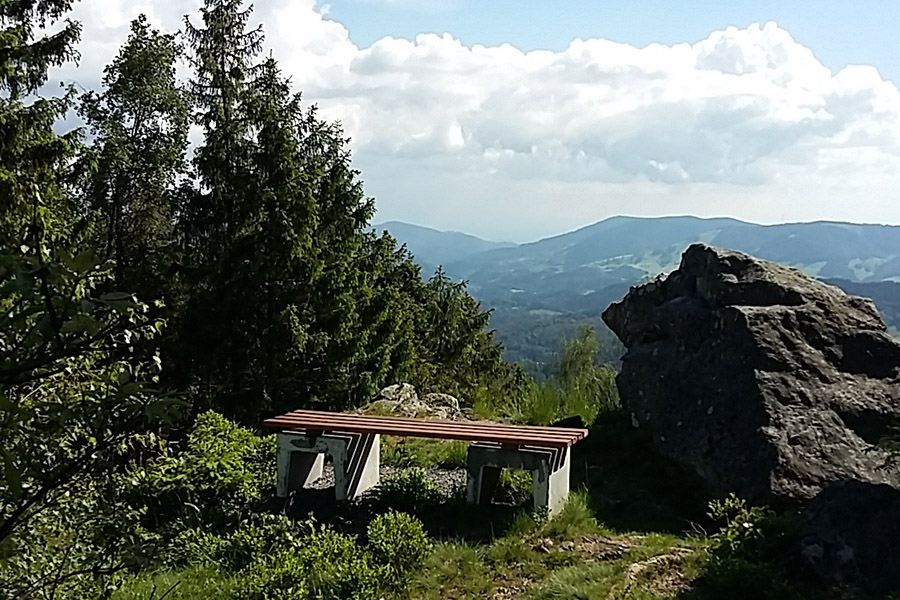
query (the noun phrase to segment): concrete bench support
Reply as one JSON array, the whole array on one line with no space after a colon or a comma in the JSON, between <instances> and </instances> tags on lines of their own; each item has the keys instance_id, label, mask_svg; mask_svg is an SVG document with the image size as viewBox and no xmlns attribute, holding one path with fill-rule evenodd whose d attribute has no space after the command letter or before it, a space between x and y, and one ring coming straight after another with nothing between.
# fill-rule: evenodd
<instances>
[{"instance_id":1,"label":"concrete bench support","mask_svg":"<svg viewBox=\"0 0 900 600\"><path fill-rule=\"evenodd\" d=\"M330 455L334 462L335 484L335 496L337 500L352 500L370 488L378 484L380 461L380 434L302 432L298 431L285 431L277 434L277 456L278 472L277 495L284 498L292 491L299 490L321 476L325 454Z\"/></svg>"},{"instance_id":2,"label":"concrete bench support","mask_svg":"<svg viewBox=\"0 0 900 600\"><path fill-rule=\"evenodd\" d=\"M477 443L469 445L467 456L467 502L471 504L489 504L491 500L502 469L507 468L528 470L532 472L533 480L533 497L535 510L547 509L551 512L558 510L566 501L569 490L570 462L570 452L568 448L545 448L529 446L505 446Z\"/></svg>"}]
</instances>

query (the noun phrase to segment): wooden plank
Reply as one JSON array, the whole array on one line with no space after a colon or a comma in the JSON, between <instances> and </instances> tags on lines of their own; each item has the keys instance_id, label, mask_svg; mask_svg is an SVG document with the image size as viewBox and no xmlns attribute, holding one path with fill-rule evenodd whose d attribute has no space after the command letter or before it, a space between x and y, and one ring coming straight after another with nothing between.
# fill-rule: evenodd
<instances>
[{"instance_id":1,"label":"wooden plank","mask_svg":"<svg viewBox=\"0 0 900 600\"><path fill-rule=\"evenodd\" d=\"M568 447L587 436L586 429L545 427L476 422L441 421L402 417L387 417L372 415L354 415L321 411L298 410L264 421L263 426L280 430L298 429L330 432L379 433L388 435L489 442L520 445L527 444L549 447Z\"/></svg>"},{"instance_id":2,"label":"wooden plank","mask_svg":"<svg viewBox=\"0 0 900 600\"><path fill-rule=\"evenodd\" d=\"M289 414L271 420L279 422L306 425L321 430L341 427L351 428L364 424L372 424L379 427L387 427L411 432L442 430L479 435L489 431L513 438L562 440L581 439L583 430L573 430L558 428L535 427L531 429L519 427L505 427L501 424L455 422L420 421L411 419L403 421L378 419L336 418L330 416L304 415L300 416Z\"/></svg>"},{"instance_id":3,"label":"wooden plank","mask_svg":"<svg viewBox=\"0 0 900 600\"><path fill-rule=\"evenodd\" d=\"M479 422L442 421L397 417L385 417L369 415L349 415L337 413L326 413L314 411L293 411L273 420L282 420L287 419L297 422L303 422L323 424L330 426L340 424L348 426L369 422L387 426L395 426L414 429L448 428L459 431L467 430L477 432L489 430L501 432L511 435L521 434L530 437L549 437L566 439L573 437L581 440L587 432L582 429L530 426L524 426Z\"/></svg>"}]
</instances>

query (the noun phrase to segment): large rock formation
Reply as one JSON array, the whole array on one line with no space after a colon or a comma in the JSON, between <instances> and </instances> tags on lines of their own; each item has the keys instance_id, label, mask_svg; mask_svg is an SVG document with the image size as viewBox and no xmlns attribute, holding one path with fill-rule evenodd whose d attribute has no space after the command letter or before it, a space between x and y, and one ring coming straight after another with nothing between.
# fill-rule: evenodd
<instances>
[{"instance_id":1,"label":"large rock formation","mask_svg":"<svg viewBox=\"0 0 900 600\"><path fill-rule=\"evenodd\" d=\"M716 493L734 492L751 500L803 500L811 498L830 482L847 479L898 484L897 476L882 468L886 455L873 447L900 414L900 345L889 335L871 300L847 295L796 270L733 251L694 244L684 253L680 267L667 277L632 289L623 300L610 306L602 317L628 348L617 381L622 401L634 424L649 428L663 452L695 470Z\"/></svg>"},{"instance_id":2,"label":"large rock formation","mask_svg":"<svg viewBox=\"0 0 900 600\"><path fill-rule=\"evenodd\" d=\"M855 481L843 481L828 486L810 502L803 515L803 523L796 541L788 551L785 562L790 573L814 580L857 587L879 596L887 592L900 590L900 550L896 547L900 534L900 491L891 487Z\"/></svg>"}]
</instances>

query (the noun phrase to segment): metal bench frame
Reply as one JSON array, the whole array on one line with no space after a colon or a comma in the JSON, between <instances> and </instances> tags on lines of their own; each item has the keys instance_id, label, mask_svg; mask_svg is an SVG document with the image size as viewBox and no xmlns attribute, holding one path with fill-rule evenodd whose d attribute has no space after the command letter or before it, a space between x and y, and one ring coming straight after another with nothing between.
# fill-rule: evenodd
<instances>
[{"instance_id":1,"label":"metal bench frame","mask_svg":"<svg viewBox=\"0 0 900 600\"><path fill-rule=\"evenodd\" d=\"M467 451L467 501L472 504L489 504L503 467L532 471L534 508L554 512L564 504L569 492L570 447L588 435L585 429L528 426L477 422L440 421L399 417L387 417L298 410L264 421L263 426L277 430L278 496L284 497L321 477L325 454L333 457L335 473L335 496L337 500L353 500L378 483L380 462L380 434L471 441Z\"/></svg>"}]
</instances>

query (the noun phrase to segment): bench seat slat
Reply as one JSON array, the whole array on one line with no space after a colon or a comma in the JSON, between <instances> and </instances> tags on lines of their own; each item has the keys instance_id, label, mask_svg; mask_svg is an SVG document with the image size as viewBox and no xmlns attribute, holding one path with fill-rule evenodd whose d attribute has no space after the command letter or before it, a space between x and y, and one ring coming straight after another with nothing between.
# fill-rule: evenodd
<instances>
[{"instance_id":1,"label":"bench seat slat","mask_svg":"<svg viewBox=\"0 0 900 600\"><path fill-rule=\"evenodd\" d=\"M385 417L369 415L349 415L337 413L318 413L314 411L296 411L275 419L283 419L300 420L311 423L321 423L327 425L342 423L352 426L359 424L361 418L383 425L393 425L401 427L432 428L450 428L455 431L471 430L478 432L482 432L486 430L499 431L509 434L519 434L538 438L547 437L567 439L585 431L580 429L549 427L511 425L483 422L449 421L430 420L399 417Z\"/></svg>"},{"instance_id":2,"label":"bench seat slat","mask_svg":"<svg viewBox=\"0 0 900 600\"><path fill-rule=\"evenodd\" d=\"M327 432L377 433L389 435L487 442L521 445L526 444L548 447L568 447L587 436L587 431L583 429L512 425L481 422L467 422L428 420L402 417L384 417L372 415L353 415L320 411L297 410L264 421L263 426L278 430L298 429Z\"/></svg>"}]
</instances>

